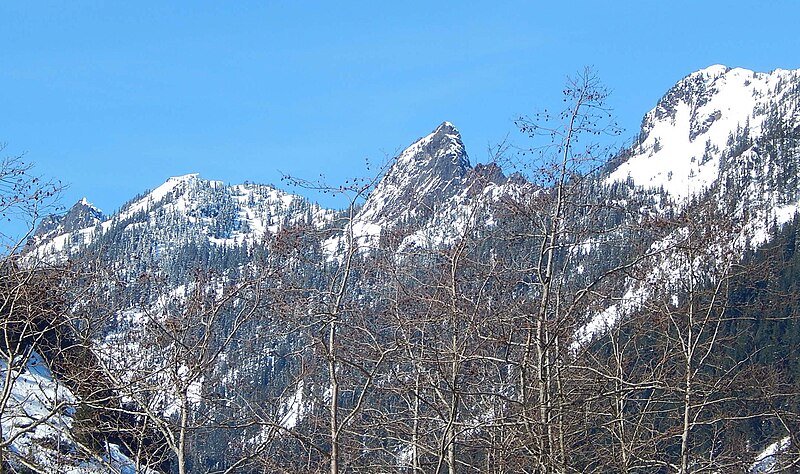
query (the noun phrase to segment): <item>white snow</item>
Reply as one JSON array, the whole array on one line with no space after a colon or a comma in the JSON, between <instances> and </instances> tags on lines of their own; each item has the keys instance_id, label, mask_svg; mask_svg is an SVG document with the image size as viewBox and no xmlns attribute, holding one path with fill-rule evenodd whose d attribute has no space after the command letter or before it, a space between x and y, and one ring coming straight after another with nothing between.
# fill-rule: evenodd
<instances>
[{"instance_id":1,"label":"white snow","mask_svg":"<svg viewBox=\"0 0 800 474\"><path fill-rule=\"evenodd\" d=\"M755 459L755 461L750 469L750 473L754 474L761 473L767 473L772 472L777 462L776 456L785 451L791 446L791 440L790 436L787 436L782 439L773 443L765 448Z\"/></svg>"},{"instance_id":2,"label":"white snow","mask_svg":"<svg viewBox=\"0 0 800 474\"><path fill-rule=\"evenodd\" d=\"M0 361L0 390L5 391L6 378L10 378L9 397L0 414L4 439L19 435L10 447L11 452L21 455L45 471L75 474L104 474L108 473L135 474L156 474L151 470L140 467L137 471L135 464L115 444L107 444L105 453L98 453L93 456L74 453L67 456L51 446L53 442L68 450L74 445L70 431L73 424L73 417L78 400L67 388L59 384L40 355L33 351L24 366L9 368L5 361ZM45 419L46 421L33 428L34 423Z\"/></svg>"},{"instance_id":3,"label":"white snow","mask_svg":"<svg viewBox=\"0 0 800 474\"><path fill-rule=\"evenodd\" d=\"M164 416L168 418L180 414L182 409L195 409L202 400L202 387L204 380L204 376L193 373L188 366L184 363L178 369L176 374L178 379L171 388L167 383L163 383L164 389L163 395L165 399L169 396L169 401L163 411ZM186 407L181 407L181 396L178 392L185 389L186 402L190 405Z\"/></svg>"},{"instance_id":4,"label":"white snow","mask_svg":"<svg viewBox=\"0 0 800 474\"><path fill-rule=\"evenodd\" d=\"M656 118L659 106L650 111L645 118L650 127L641 143L635 147L633 156L614 171L608 178L608 182L621 181L631 178L636 185L648 187L663 187L678 203L706 189L717 178L719 169L719 153L707 161L703 161L707 146L721 150L725 148L731 132L749 125L751 137L759 134L766 115L754 115L754 110L767 106L770 101L780 101L780 96L776 97L770 93L776 81L797 74L791 71L777 70L769 74L756 73L741 68L731 69L719 65L715 65L686 77L680 84L693 84L695 80L701 79L704 92L692 95L693 100L687 103L683 98L675 105L675 113L661 119ZM691 137L692 131L700 132L695 138Z\"/></svg>"},{"instance_id":5,"label":"white snow","mask_svg":"<svg viewBox=\"0 0 800 474\"><path fill-rule=\"evenodd\" d=\"M123 220L142 210L147 210L155 204L161 201L171 192L177 188L180 184L189 182L200 178L198 173L190 174L168 178L164 183L149 193L141 199L120 213L117 219Z\"/></svg>"},{"instance_id":6,"label":"white snow","mask_svg":"<svg viewBox=\"0 0 800 474\"><path fill-rule=\"evenodd\" d=\"M10 397L0 416L2 423L4 436L11 437L25 431L29 425L40 419L50 416L50 421L38 426L28 434L21 437L18 442L20 448L31 443L35 439L39 439L49 436L56 436L70 427L72 422L70 417L65 415L68 411L58 409L58 405L73 406L76 400L71 392L54 380L43 359L36 352L32 352L23 368L10 368L4 360L0 361L0 370L4 390L6 377L10 375Z\"/></svg>"},{"instance_id":7,"label":"white snow","mask_svg":"<svg viewBox=\"0 0 800 474\"><path fill-rule=\"evenodd\" d=\"M293 395L283 402L279 414L281 426L286 429L291 429L295 427L305 414L307 410L303 403L305 386L303 381L300 380Z\"/></svg>"}]
</instances>

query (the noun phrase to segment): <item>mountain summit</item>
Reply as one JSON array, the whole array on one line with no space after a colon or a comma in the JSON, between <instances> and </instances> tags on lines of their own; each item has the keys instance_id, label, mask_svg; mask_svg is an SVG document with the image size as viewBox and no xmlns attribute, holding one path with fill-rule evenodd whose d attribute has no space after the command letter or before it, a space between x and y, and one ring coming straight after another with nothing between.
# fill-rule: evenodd
<instances>
[{"instance_id":1,"label":"mountain summit","mask_svg":"<svg viewBox=\"0 0 800 474\"><path fill-rule=\"evenodd\" d=\"M443 122L430 134L416 141L398 155L382 180L368 198L359 215L359 220L368 221L377 224L385 224L399 220L422 219L430 216L437 204L445 201L461 190L465 178L472 168L459 132L450 122Z\"/></svg>"},{"instance_id":2,"label":"mountain summit","mask_svg":"<svg viewBox=\"0 0 800 474\"><path fill-rule=\"evenodd\" d=\"M637 185L647 187L662 187L674 200L683 201L706 190L719 176L722 156L735 139L742 143L754 141L765 132L764 125L777 118L794 120L800 96L800 71L776 70L769 73L760 73L740 68L730 68L720 65L715 65L688 75L669 90L644 117L639 136L628 157L610 176L609 181L623 181L629 178Z\"/></svg>"},{"instance_id":3,"label":"mountain summit","mask_svg":"<svg viewBox=\"0 0 800 474\"><path fill-rule=\"evenodd\" d=\"M76 232L82 229L90 228L106 219L101 210L93 205L84 197L73 205L64 215L51 215L44 218L37 227L28 245L34 245L60 235Z\"/></svg>"}]
</instances>

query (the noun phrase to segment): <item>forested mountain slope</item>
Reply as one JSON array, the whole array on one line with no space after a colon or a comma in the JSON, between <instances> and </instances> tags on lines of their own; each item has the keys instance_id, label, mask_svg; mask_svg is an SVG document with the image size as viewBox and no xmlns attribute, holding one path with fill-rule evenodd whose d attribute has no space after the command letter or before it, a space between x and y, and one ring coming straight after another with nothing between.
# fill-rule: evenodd
<instances>
[{"instance_id":1,"label":"forested mountain slope","mask_svg":"<svg viewBox=\"0 0 800 474\"><path fill-rule=\"evenodd\" d=\"M447 121L400 153L378 179L340 189L354 198L347 210L327 210L300 197L263 184L228 185L191 175L173 178L134 199L109 218L82 200L65 215L45 220L10 273L45 265L62 278L63 294L41 296L60 320L58 330L6 323L5 366L7 392L18 393L30 377L22 365L9 369L20 357L36 353L70 392L54 399L47 437L29 429L13 439L20 403L4 401L3 435L7 466L22 467L23 447L62 443L74 467L82 456L111 472L136 465L160 472L580 472L774 472L797 469L800 429L797 292L797 206L799 201L800 71L762 73L714 66L681 79L645 116L636 142L607 161L594 142L597 133L611 130L603 89L591 75L579 76L565 86L566 111L561 116L520 119L520 129L529 137L511 170L504 162L472 166L457 129ZM107 441L127 461L111 464ZM76 378L72 365L91 369ZM48 417L44 403L33 418Z\"/></svg>"}]
</instances>

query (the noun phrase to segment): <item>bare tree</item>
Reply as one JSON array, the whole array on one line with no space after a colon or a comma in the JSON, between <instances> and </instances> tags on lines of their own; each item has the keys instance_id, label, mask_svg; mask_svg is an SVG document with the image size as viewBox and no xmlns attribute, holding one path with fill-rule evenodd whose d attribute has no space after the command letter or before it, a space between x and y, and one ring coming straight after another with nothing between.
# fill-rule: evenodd
<instances>
[{"instance_id":1,"label":"bare tree","mask_svg":"<svg viewBox=\"0 0 800 474\"><path fill-rule=\"evenodd\" d=\"M288 178L294 185L344 195L349 203L331 228L321 232L306 228L302 239L293 239L286 258L304 260L299 281L287 278L275 311L278 316L303 343L297 362L315 373L302 373L304 384L292 383L312 397L311 405L326 406L326 413L308 413L304 423L282 428L286 435L300 439L312 457L323 456L330 474L340 472L343 462L352 468L374 465L368 456L380 448L380 439L376 438L372 418L376 411L373 395L391 354L397 351L396 345L382 334L381 323L373 317L379 309L371 283L375 268L366 263L375 257L372 242L357 230L356 216L360 203L381 176L357 180L340 187L332 187L322 183ZM302 281L307 274L317 275L314 282ZM317 469L320 461L307 464L307 469ZM308 261L307 255L316 255L317 261ZM324 373L318 373L313 367L325 367ZM304 245L315 246L317 251L309 251Z\"/></svg>"},{"instance_id":2,"label":"bare tree","mask_svg":"<svg viewBox=\"0 0 800 474\"><path fill-rule=\"evenodd\" d=\"M546 113L518 120L519 129L533 137L550 139L543 145L522 152L533 157L529 165L533 184L529 193L506 201L511 217L510 231L528 242L525 254L530 260L517 259L515 265L532 303L520 308L523 313L519 323L524 329L523 338L517 342L518 395L521 428L535 451L531 453L538 472L565 472L568 459L565 438L571 430L565 425L567 411L566 380L568 350L573 337L585 319L585 313L602 282L621 267L608 269L582 277L581 246L589 246L595 253L613 245L616 229L601 222L602 212L610 207L597 201L593 191L593 174L604 162L606 155L593 139L597 135L618 133L606 104L608 93L591 70L587 69L575 78L569 79L564 91L566 108L554 116Z\"/></svg>"},{"instance_id":3,"label":"bare tree","mask_svg":"<svg viewBox=\"0 0 800 474\"><path fill-rule=\"evenodd\" d=\"M391 270L393 284L390 316L403 349L397 365L404 368L393 376L399 380L391 392L403 401L402 409L387 421L398 444L397 449L413 472L435 472L480 471L485 465L487 457L485 444L481 439L488 425L495 421L491 414L493 397L499 387L494 370L502 361L495 357L494 342L485 336L494 320L491 313L497 275L493 271L493 261L484 262L491 249L475 218L483 209L477 202L468 223L450 247L415 248L395 255Z\"/></svg>"},{"instance_id":4,"label":"bare tree","mask_svg":"<svg viewBox=\"0 0 800 474\"><path fill-rule=\"evenodd\" d=\"M123 413L143 421L150 428L139 433L145 439L133 437L134 442L127 447L147 468L164 465L166 452L178 473L191 472L190 461L201 462L199 455L190 456L200 434L212 431L241 430L253 423L252 419L237 417L248 411L232 406L241 400L235 399L217 399L224 390L225 364L228 359L241 357L242 339L247 337L245 331L263 308L261 280L245 278L240 282L233 283L198 270L195 276L183 293L162 294L160 300L149 306L116 312L113 331L96 323L92 347L104 376L124 403L102 408L109 411ZM255 455L241 446L230 445L232 464L240 465ZM155 438L159 445L150 453L143 451L145 440ZM250 450L259 450L257 443Z\"/></svg>"},{"instance_id":5,"label":"bare tree","mask_svg":"<svg viewBox=\"0 0 800 474\"><path fill-rule=\"evenodd\" d=\"M0 215L4 220L18 224L23 236L0 234L3 251L0 257L0 363L2 367L2 387L0 394L0 472L5 472L12 457L15 464L30 464L29 468L36 469L35 462L16 456L12 447L23 438L30 436L39 427L61 416L70 401L58 395L58 387L53 386L36 392L41 397L47 393L55 397L51 400L34 400L20 399L25 384L37 380L25 373L33 355L40 345L52 344L68 322L63 313L61 294L56 283L64 270L54 267L32 265L22 261L18 253L27 236L31 235L41 213L51 209L61 186L33 174L33 165L24 161L21 156L5 156L0 161ZM34 403L38 409L37 414L26 414L25 409ZM6 145L1 145L0 152L4 151Z\"/></svg>"}]
</instances>

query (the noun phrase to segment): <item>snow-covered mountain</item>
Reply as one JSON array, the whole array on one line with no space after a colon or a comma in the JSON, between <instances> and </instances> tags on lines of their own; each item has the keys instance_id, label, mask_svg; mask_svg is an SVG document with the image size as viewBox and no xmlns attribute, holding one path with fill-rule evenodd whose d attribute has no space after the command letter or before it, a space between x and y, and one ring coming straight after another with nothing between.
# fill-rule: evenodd
<instances>
[{"instance_id":1,"label":"snow-covered mountain","mask_svg":"<svg viewBox=\"0 0 800 474\"><path fill-rule=\"evenodd\" d=\"M779 171L791 178L793 169L778 170L763 140L780 130L794 132L800 124L798 103L800 72L783 70L762 73L716 65L691 74L677 83L644 117L637 142L614 160L616 167L605 175L604 184L627 184L664 192L664 198L679 206L726 180L738 178L774 182ZM251 184L231 185L200 179L197 173L168 179L164 184L126 204L120 211L108 218L83 198L64 215L44 218L29 245L59 253L69 240L74 249L91 241L98 223L103 231L141 225L167 227L181 219L196 234L205 234L213 245L234 245L258 241L282 227L304 223L322 229L335 214L298 197L269 186ZM510 183L496 164L471 166L458 129L447 121L400 153L360 209L352 225L365 235L378 236L381 231L402 225L420 230L432 219L438 229L455 208L484 193L500 194L502 186L519 187L519 182ZM779 188L771 199L780 221L792 216L792 197ZM728 190L718 188L717 193L725 194Z\"/></svg>"},{"instance_id":2,"label":"snow-covered mountain","mask_svg":"<svg viewBox=\"0 0 800 474\"><path fill-rule=\"evenodd\" d=\"M431 133L413 143L395 158L391 167L377 186L370 194L358 216L358 221L378 225L396 225L403 221L422 220L434 213L437 206L460 191L471 168L470 163L459 132L450 122L444 122Z\"/></svg>"},{"instance_id":3,"label":"snow-covered mountain","mask_svg":"<svg viewBox=\"0 0 800 474\"><path fill-rule=\"evenodd\" d=\"M261 407L257 433L208 435L203 441L213 459L215 443L248 440L303 438L313 416L330 400L330 387L324 384L324 367L334 359L320 334L341 313L358 318L352 344L369 324L405 316L403 278L423 284L423 266L450 262L452 273L419 291L451 285L449 315L467 304L474 319L498 317L494 312L529 315L539 292L549 226L563 216L548 207L552 194L518 172L508 178L496 163L472 166L456 126L445 122L401 152L352 217L264 184L228 185L191 175L174 177L107 216L82 199L64 215L45 219L27 246L28 259L98 261L112 273L121 292L103 303L114 308L102 335L95 341L113 360L146 355L159 363L143 359L137 363L174 369L172 384L191 386L191 401L214 416L235 411L233 405L217 404L219 398L239 392L259 395ZM760 73L716 65L679 80L645 116L636 142L597 173L571 177L565 222L553 232L561 240L549 244L561 269L558 307L581 308L568 324L571 354L592 350L606 331L662 299L677 309L685 295L680 288L689 272L723 272L774 239L780 227L795 220L800 200L800 71ZM239 327L235 315L253 301L269 309L244 325L249 336L226 342L215 356L213 370L193 373L188 359L167 359L180 344L161 340L188 315L207 315L188 305L194 297L215 308L226 307L223 328ZM413 379L400 372L405 360L388 368L353 364L365 376L364 387ZM456 295L456 261L482 279L481 295ZM506 340L512 352L521 329L513 324L506 333L472 322L481 331L473 345ZM342 257L349 230L364 251L356 256L366 262L354 273ZM491 425L489 414L471 412L469 421L460 420L463 437L481 438L480 424ZM714 225L704 236L704 246L687 257L686 240L697 235L693 226ZM773 442L759 439L748 454L761 471L768 463L757 453ZM398 326L380 333L386 348L409 328ZM180 390L158 402L178 413ZM442 295L420 295L429 316ZM433 389L432 405L448 399L440 392L450 381L442 381ZM569 293L571 287L593 295L591 305ZM383 450L383 455L401 457L402 443ZM515 389L498 385L502 398L514 399ZM461 260L442 257L459 244ZM616 277L604 286L592 282L611 273ZM225 299L247 286L246 299ZM792 445L781 436L776 453ZM348 393L355 400L362 389L355 386ZM501 379L514 371L503 365ZM159 336L147 347L148 334ZM420 372L427 378L439 368ZM387 260L398 265L387 271Z\"/></svg>"},{"instance_id":4,"label":"snow-covered mountain","mask_svg":"<svg viewBox=\"0 0 800 474\"><path fill-rule=\"evenodd\" d=\"M697 258L708 261L723 262L740 258L746 251L756 249L768 242L776 228L795 219L800 203L798 136L800 129L800 72L783 70L762 73L716 65L691 74L677 83L644 118L638 141L617 159L614 168L601 177L606 185L622 184L640 196L649 194L654 197L654 206L646 211L652 215L708 214L727 221L706 245L707 253ZM672 281L674 285L688 269L687 262L677 262L674 254L667 252L659 256L659 263L648 281L629 280L624 296L601 312L580 331L588 336L639 308L651 295L654 281ZM684 226L649 245L653 251L673 245L689 231Z\"/></svg>"},{"instance_id":5,"label":"snow-covered mountain","mask_svg":"<svg viewBox=\"0 0 800 474\"><path fill-rule=\"evenodd\" d=\"M760 73L738 68L733 69L720 65L715 65L689 75L677 83L643 119L639 139L616 170L609 175L607 182L624 181L630 178L638 186L663 188L672 199L681 202L705 191L726 171L726 164L735 167L740 164L733 160L737 143L752 142L768 133L775 120L781 119L790 128L798 126L798 82L800 75L799 71L778 70L768 73Z\"/></svg>"},{"instance_id":6,"label":"snow-covered mountain","mask_svg":"<svg viewBox=\"0 0 800 474\"><path fill-rule=\"evenodd\" d=\"M150 258L157 259L185 244L209 245L224 251L248 246L266 239L282 227L304 225L322 229L335 214L298 196L281 191L272 186L248 183L235 185L226 185L221 182L201 179L197 173L170 178L160 186L133 199L113 215L106 217L84 199L75 204L64 216L47 218L37 229L28 246L38 256L60 258L74 254L91 245L99 246L118 245L124 239L138 240L136 252L146 252Z\"/></svg>"},{"instance_id":7,"label":"snow-covered mountain","mask_svg":"<svg viewBox=\"0 0 800 474\"><path fill-rule=\"evenodd\" d=\"M101 211L84 198L75 203L64 215L50 215L45 217L39 224L28 245L35 246L39 243L47 241L59 236L74 233L84 229L93 227L98 223L106 219Z\"/></svg>"}]
</instances>

